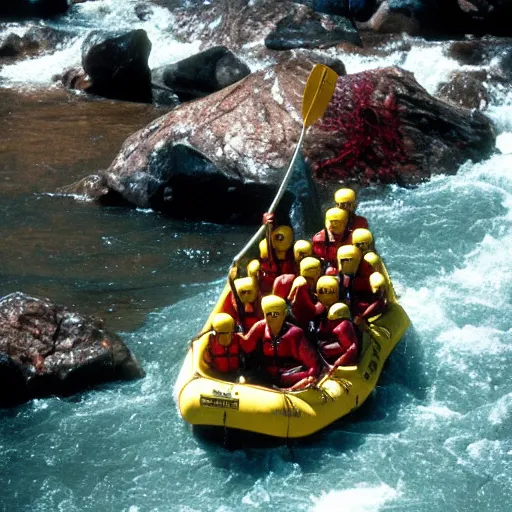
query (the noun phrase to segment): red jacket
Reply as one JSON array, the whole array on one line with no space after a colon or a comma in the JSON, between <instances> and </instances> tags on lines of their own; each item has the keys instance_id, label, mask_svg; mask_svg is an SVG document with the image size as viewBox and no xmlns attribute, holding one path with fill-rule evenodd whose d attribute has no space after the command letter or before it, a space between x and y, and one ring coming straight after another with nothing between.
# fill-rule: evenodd
<instances>
[{"instance_id":1,"label":"red jacket","mask_svg":"<svg viewBox=\"0 0 512 512\"><path fill-rule=\"evenodd\" d=\"M367 220L365 217L354 214L352 214L349 218L348 224L346 230L346 234L351 236L352 232L356 229L360 228L369 229L369 225ZM351 243L351 240L346 243Z\"/></svg>"},{"instance_id":2,"label":"red jacket","mask_svg":"<svg viewBox=\"0 0 512 512\"><path fill-rule=\"evenodd\" d=\"M232 291L230 291L227 296L220 310L220 311L228 314L234 318L236 323L240 324L244 333L249 331L250 329L255 323L263 318L263 314L261 310L260 299L259 297L253 304L245 304L244 309L243 318L241 319L238 311L238 307Z\"/></svg>"},{"instance_id":3,"label":"red jacket","mask_svg":"<svg viewBox=\"0 0 512 512\"><path fill-rule=\"evenodd\" d=\"M218 371L223 373L236 372L239 368L239 364L240 346L239 337L236 335L233 336L231 344L227 346L220 345L217 336L211 333L205 357L206 362L213 368Z\"/></svg>"},{"instance_id":4,"label":"red jacket","mask_svg":"<svg viewBox=\"0 0 512 512\"><path fill-rule=\"evenodd\" d=\"M260 260L260 290L263 295L265 295L271 292L275 278L280 275L285 274L295 274L297 271L297 267L292 250L288 252L285 260L263 259Z\"/></svg>"},{"instance_id":5,"label":"red jacket","mask_svg":"<svg viewBox=\"0 0 512 512\"><path fill-rule=\"evenodd\" d=\"M241 344L244 351L250 353L260 349L264 359L265 370L269 376L276 380L280 384L286 386L292 385L306 377L315 376L320 372L320 363L314 348L305 337L303 330L298 327L285 322L279 334L274 340L265 321L261 320L255 324L247 335L241 338ZM304 365L305 369L294 370L299 365Z\"/></svg>"},{"instance_id":6,"label":"red jacket","mask_svg":"<svg viewBox=\"0 0 512 512\"><path fill-rule=\"evenodd\" d=\"M320 345L320 349L325 359L332 363L341 357L343 358L337 363L340 365L351 365L357 363L358 347L358 339L352 322L346 318L341 320L333 321L326 320L321 326L319 330Z\"/></svg>"},{"instance_id":7,"label":"red jacket","mask_svg":"<svg viewBox=\"0 0 512 512\"><path fill-rule=\"evenodd\" d=\"M325 228L313 236L312 241L313 254L327 264L337 268L337 252L338 248L350 242L346 242L346 238L342 235L332 235L332 239L328 236L329 234Z\"/></svg>"},{"instance_id":8,"label":"red jacket","mask_svg":"<svg viewBox=\"0 0 512 512\"><path fill-rule=\"evenodd\" d=\"M294 296L291 299L291 309L294 317L299 325L306 329L309 323L309 322L313 320L316 316L322 312L324 308L315 296L311 294L306 283L295 288Z\"/></svg>"},{"instance_id":9,"label":"red jacket","mask_svg":"<svg viewBox=\"0 0 512 512\"><path fill-rule=\"evenodd\" d=\"M286 300L290 292L294 281L297 275L293 274L282 274L276 278L273 285L272 294L280 297Z\"/></svg>"}]
</instances>

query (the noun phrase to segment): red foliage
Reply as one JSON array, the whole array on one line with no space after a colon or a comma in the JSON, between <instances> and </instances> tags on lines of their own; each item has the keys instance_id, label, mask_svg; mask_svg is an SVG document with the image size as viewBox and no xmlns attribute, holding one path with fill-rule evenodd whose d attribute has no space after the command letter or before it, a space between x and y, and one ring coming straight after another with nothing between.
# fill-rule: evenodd
<instances>
[{"instance_id":1,"label":"red foliage","mask_svg":"<svg viewBox=\"0 0 512 512\"><path fill-rule=\"evenodd\" d=\"M346 181L357 181L363 184L376 183L392 183L400 180L400 169L406 161L406 154L400 129L401 123L397 104L394 96L391 92L382 100L376 99L374 93L377 84L371 73L365 72L344 77L339 80L329 108L318 126L320 130L339 134L334 150L337 155L313 166L318 178L324 179L328 177L342 179Z\"/></svg>"}]
</instances>

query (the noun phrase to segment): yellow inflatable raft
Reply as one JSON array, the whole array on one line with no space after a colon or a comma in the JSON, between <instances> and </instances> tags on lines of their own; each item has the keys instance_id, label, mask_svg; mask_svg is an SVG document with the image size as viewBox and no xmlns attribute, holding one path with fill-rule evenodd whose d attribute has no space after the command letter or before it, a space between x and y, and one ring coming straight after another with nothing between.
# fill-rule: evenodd
<instances>
[{"instance_id":1,"label":"yellow inflatable raft","mask_svg":"<svg viewBox=\"0 0 512 512\"><path fill-rule=\"evenodd\" d=\"M393 289L389 286L389 307L386 313L369 325L369 330L363 334L363 348L358 366L338 367L330 377L325 373L314 387L294 392L243 383L239 383L238 379L226 380L228 376L212 370L204 361L203 355L207 347L212 318L219 310L230 288L226 286L199 337L192 341L176 384L180 412L185 421L193 425L206 425L232 428L284 438L296 438L310 435L360 407L375 387L386 360L410 324L409 318L397 301Z\"/></svg>"}]
</instances>

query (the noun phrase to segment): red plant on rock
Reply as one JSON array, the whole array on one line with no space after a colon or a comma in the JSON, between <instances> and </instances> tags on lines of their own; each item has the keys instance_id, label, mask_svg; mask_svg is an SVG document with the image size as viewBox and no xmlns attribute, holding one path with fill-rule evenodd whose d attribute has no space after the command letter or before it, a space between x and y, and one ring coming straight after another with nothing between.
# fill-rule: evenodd
<instances>
[{"instance_id":1,"label":"red plant on rock","mask_svg":"<svg viewBox=\"0 0 512 512\"><path fill-rule=\"evenodd\" d=\"M369 71L343 77L338 83L329 107L318 127L322 131L339 134L333 148L335 156L313 166L314 170L319 178L324 179L328 177L341 179L345 181L356 181L362 184L379 183L390 183L400 181L400 170L406 162L406 154L400 126L399 108L392 92L380 99L375 93L376 81Z\"/></svg>"}]
</instances>

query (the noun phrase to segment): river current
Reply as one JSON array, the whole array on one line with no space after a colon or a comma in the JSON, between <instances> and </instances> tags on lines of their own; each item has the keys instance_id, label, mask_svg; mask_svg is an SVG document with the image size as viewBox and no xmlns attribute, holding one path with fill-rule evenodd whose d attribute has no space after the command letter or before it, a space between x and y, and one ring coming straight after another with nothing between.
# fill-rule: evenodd
<instances>
[{"instance_id":1,"label":"river current","mask_svg":"<svg viewBox=\"0 0 512 512\"><path fill-rule=\"evenodd\" d=\"M51 76L79 60L80 41L93 26L144 27L153 38L152 67L193 54L199 45L184 45L169 38L173 18L160 9L143 24L127 13L136 1L99 1L76 5L60 24L75 28L77 38L54 53L0 69L0 112L6 128L1 142L0 183L1 240L0 296L18 290L104 317L109 327L119 332L148 374L143 380L127 383L112 383L70 398L36 400L14 409L0 411L0 510L7 512L78 511L293 511L511 511L512 486L512 212L512 97L506 89L492 91L493 100L485 111L496 123L498 152L484 162L463 164L455 176L438 176L414 189L391 187L361 191L359 211L367 217L402 304L412 320L411 328L392 354L375 392L357 413L306 440L277 444L226 439L219 444L194 435L180 418L172 390L189 341L203 324L222 286L228 263L253 231L248 227L178 222L147 211L106 208L54 195L54 190L109 164L126 136L164 112L151 106L89 100L60 92L51 85ZM349 73L394 63L414 72L418 81L432 93L451 72L462 67L443 55L443 44L414 41L410 52L398 49L383 59L340 54Z\"/></svg>"}]
</instances>

